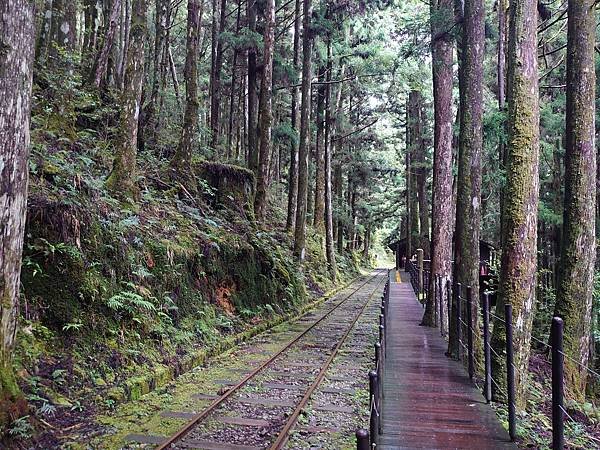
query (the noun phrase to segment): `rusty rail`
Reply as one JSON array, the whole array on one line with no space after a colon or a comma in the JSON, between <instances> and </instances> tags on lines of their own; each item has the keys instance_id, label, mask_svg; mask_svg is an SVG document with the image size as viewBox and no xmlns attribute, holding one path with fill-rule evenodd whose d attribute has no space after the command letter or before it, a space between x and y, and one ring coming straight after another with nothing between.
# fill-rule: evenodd
<instances>
[{"instance_id":1,"label":"rusty rail","mask_svg":"<svg viewBox=\"0 0 600 450\"><path fill-rule=\"evenodd\" d=\"M216 399L208 406L189 420L184 426L157 447L156 450L165 450L182 439L194 428L210 415L212 412L235 393L239 391L243 386L276 360L278 358L345 303L357 292L378 276L377 272L345 297L336 305L305 330L285 345L262 364L247 375L238 383L222 395ZM364 310L364 306L360 313L349 329L348 333L344 335L344 339L352 328ZM379 283L377 287L373 292L365 303L365 308L373 294L378 289ZM324 376L324 374L319 378L319 384ZM287 433L290 433L288 428Z\"/></svg>"}]
</instances>

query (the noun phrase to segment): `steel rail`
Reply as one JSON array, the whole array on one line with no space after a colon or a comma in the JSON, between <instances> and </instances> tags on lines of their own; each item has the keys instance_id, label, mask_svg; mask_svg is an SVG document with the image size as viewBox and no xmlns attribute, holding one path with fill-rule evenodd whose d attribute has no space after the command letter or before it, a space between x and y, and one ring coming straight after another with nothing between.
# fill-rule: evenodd
<instances>
[{"instance_id":1,"label":"steel rail","mask_svg":"<svg viewBox=\"0 0 600 450\"><path fill-rule=\"evenodd\" d=\"M341 301L300 334L290 341L259 366L247 375L237 384L232 387L203 410L190 419L185 425L174 434L169 437L166 441L157 446L155 450L165 450L174 444L179 441L201 422L205 419L219 406L226 400L239 390L249 381L257 375L318 325L352 297L356 293L379 275L379 270L376 273L355 289L350 293ZM307 312L298 318L297 320L310 313L308 310Z\"/></svg>"},{"instance_id":2,"label":"steel rail","mask_svg":"<svg viewBox=\"0 0 600 450\"><path fill-rule=\"evenodd\" d=\"M335 357L360 318L376 292L377 292L382 282L380 282L368 297L366 302L364 303L346 331L337 344L332 353L322 366L319 373L298 404L275 441L269 448L271 450L280 450L287 442L290 432L295 425L299 417L315 390L321 383Z\"/></svg>"}]
</instances>

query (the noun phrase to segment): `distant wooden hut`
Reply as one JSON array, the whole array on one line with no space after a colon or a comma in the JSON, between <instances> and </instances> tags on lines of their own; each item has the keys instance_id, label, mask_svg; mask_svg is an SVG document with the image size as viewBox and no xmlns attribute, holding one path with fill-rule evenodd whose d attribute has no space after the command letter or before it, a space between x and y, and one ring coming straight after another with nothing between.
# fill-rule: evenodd
<instances>
[{"instance_id":1,"label":"distant wooden hut","mask_svg":"<svg viewBox=\"0 0 600 450\"><path fill-rule=\"evenodd\" d=\"M480 264L480 276L485 277L492 276L492 268L496 265L497 259L497 250L494 245L484 240L479 240ZM403 260L415 257L417 248L413 246L413 255L407 255L407 238L402 238L389 243L388 248L394 252L396 257L396 268L402 268Z\"/></svg>"}]
</instances>

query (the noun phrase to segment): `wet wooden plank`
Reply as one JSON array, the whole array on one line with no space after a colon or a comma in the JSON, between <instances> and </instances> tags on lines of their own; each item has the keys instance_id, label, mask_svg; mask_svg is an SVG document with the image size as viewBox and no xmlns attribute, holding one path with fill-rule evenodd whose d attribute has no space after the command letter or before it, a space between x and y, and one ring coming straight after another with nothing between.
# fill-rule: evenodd
<instances>
[{"instance_id":1,"label":"wet wooden plank","mask_svg":"<svg viewBox=\"0 0 600 450\"><path fill-rule=\"evenodd\" d=\"M383 412L383 431L378 448L387 450L428 448L445 449L516 449L515 444L511 443L507 432L500 423L495 413L469 379L462 364L445 356L447 344L439 334L439 329L419 326L423 313L423 308L417 301L406 274L402 273L402 283L392 283L387 323L387 357L385 365Z\"/></svg>"}]
</instances>

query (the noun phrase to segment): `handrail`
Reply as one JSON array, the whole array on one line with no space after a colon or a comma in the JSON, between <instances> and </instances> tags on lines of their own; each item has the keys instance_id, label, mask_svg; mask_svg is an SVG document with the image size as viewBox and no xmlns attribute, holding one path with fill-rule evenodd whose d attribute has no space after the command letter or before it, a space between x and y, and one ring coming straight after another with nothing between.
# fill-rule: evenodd
<instances>
[{"instance_id":1,"label":"handrail","mask_svg":"<svg viewBox=\"0 0 600 450\"><path fill-rule=\"evenodd\" d=\"M439 274L433 274L428 270L423 270L423 288L426 301L432 293L434 297L435 325L440 327L440 333L444 336L443 312L444 296L447 300L449 319L452 314L456 324L455 332L458 344L456 359L464 359L468 369L468 374L476 385L474 357L474 343L476 333L480 333L483 340L484 358L484 383L482 389L484 397L489 404L493 401L492 390L494 389L507 399L509 435L514 442L517 435L516 395L515 376L512 304L505 305L504 318L494 314L490 308L490 296L496 292L487 291L482 294L480 303L483 326L474 329L474 313L473 302L475 298L470 286L463 287L459 282L447 280L445 287L442 278ZM599 373L564 353L562 344L564 323L560 317L552 317L550 344L532 336L533 340L549 349L552 355L550 364L552 368L552 450L563 449L565 441L564 434L565 417L574 421L564 407L564 360L566 359L582 368L589 374L600 379ZM492 320L506 328L506 345L501 356L491 345ZM492 376L491 364L492 354L497 358L506 360L505 385L507 389L502 389L500 381ZM406 268L414 291L418 298L420 292L418 268L413 260L406 260ZM434 280L433 293L429 289L432 276ZM462 313L463 309L467 313L465 318Z\"/></svg>"},{"instance_id":2,"label":"handrail","mask_svg":"<svg viewBox=\"0 0 600 450\"><path fill-rule=\"evenodd\" d=\"M386 342L386 328L387 318L389 314L389 304L391 280L391 271L388 271L387 278L381 300L378 331L379 331L378 340L374 346L374 370L369 371L369 430L361 429L356 430L356 436L357 450L367 450L376 446L379 441L379 436L382 432L382 406L384 395L383 383L385 376Z\"/></svg>"}]
</instances>

